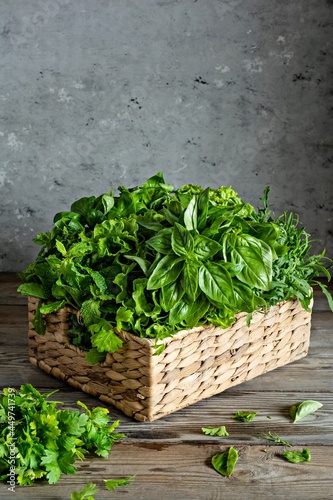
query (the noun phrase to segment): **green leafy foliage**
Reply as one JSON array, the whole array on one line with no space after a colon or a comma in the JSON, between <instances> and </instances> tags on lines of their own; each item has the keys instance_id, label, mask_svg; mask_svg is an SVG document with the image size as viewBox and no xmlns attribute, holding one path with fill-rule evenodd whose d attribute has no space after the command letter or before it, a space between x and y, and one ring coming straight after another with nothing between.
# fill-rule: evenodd
<instances>
[{"instance_id":1,"label":"green leafy foliage","mask_svg":"<svg viewBox=\"0 0 333 500\"><path fill-rule=\"evenodd\" d=\"M124 486L130 484L135 477L135 475L133 475L126 478L111 479L103 480L105 482L105 486L108 491L113 491L117 488L121 486Z\"/></svg>"},{"instance_id":2,"label":"green leafy foliage","mask_svg":"<svg viewBox=\"0 0 333 500\"><path fill-rule=\"evenodd\" d=\"M87 483L79 492L75 491L74 490L71 494L71 499L69 500L93 500L96 498L92 495L94 495L98 493L98 489L95 483Z\"/></svg>"},{"instance_id":3,"label":"green leafy foliage","mask_svg":"<svg viewBox=\"0 0 333 500\"><path fill-rule=\"evenodd\" d=\"M7 480L11 465L16 465L17 481L19 485L30 485L39 479L45 479L51 484L57 483L62 474L76 474L75 460L83 460L87 453L93 454L103 457L108 457L114 442L125 437L124 434L116 433L115 429L119 424L118 420L111 424L107 408L97 407L90 411L83 403L77 402L83 412L76 410L58 409L59 402L49 400L51 394L42 394L30 384L22 385L19 391L6 387L0 395L0 480ZM90 486L83 494L91 495ZM15 459L11 451L13 445L15 449ZM15 422L15 428L13 432L13 418ZM16 400L13 406L13 396Z\"/></svg>"},{"instance_id":4,"label":"green leafy foliage","mask_svg":"<svg viewBox=\"0 0 333 500\"><path fill-rule=\"evenodd\" d=\"M311 460L311 456L310 452L307 448L303 448L302 452L296 451L292 451L284 452L282 455L286 460L292 463L310 462Z\"/></svg>"},{"instance_id":5,"label":"green leafy foliage","mask_svg":"<svg viewBox=\"0 0 333 500\"><path fill-rule=\"evenodd\" d=\"M213 428L215 427L204 427L201 429L204 434L206 435L222 437L226 437L230 435L229 434L227 431L225 426L220 426L220 427Z\"/></svg>"},{"instance_id":6,"label":"green leafy foliage","mask_svg":"<svg viewBox=\"0 0 333 500\"><path fill-rule=\"evenodd\" d=\"M333 300L325 285L314 279L323 274L330 280L329 266L332 260L326 258L324 250L320 255L311 255L311 243L308 235L293 212L274 217L268 206L269 187L265 189L262 200L263 208L257 209L242 200L231 187L205 188L191 183L176 189L165 181L160 171L140 186L129 188L120 185L118 197L111 191L98 197L90 196L74 201L69 211L62 211L55 215L51 231L37 235L34 241L42 247L36 261L20 274L23 282L18 291L23 294L38 297L40 301L33 323L38 333L45 333L44 315L53 312L66 305L78 310L83 322L71 319L70 334L73 344L87 351L90 364L102 359L101 354L122 346L117 334L121 328L141 337L155 338L157 342L182 329L209 323L225 328L232 325L237 313L246 311L249 321L254 310L265 310L282 300L292 300L299 298L304 308L310 310L314 284L320 285L333 311Z\"/></svg>"},{"instance_id":7,"label":"green leafy foliage","mask_svg":"<svg viewBox=\"0 0 333 500\"><path fill-rule=\"evenodd\" d=\"M212 457L211 462L215 470L220 474L224 476L229 477L233 473L236 463L238 459L238 451L231 446L226 452L216 454Z\"/></svg>"},{"instance_id":8,"label":"green leafy foliage","mask_svg":"<svg viewBox=\"0 0 333 500\"><path fill-rule=\"evenodd\" d=\"M323 406L322 403L312 400L307 400L300 403L295 403L295 404L291 406L289 413L291 418L294 423L309 415L313 413Z\"/></svg>"},{"instance_id":9,"label":"green leafy foliage","mask_svg":"<svg viewBox=\"0 0 333 500\"><path fill-rule=\"evenodd\" d=\"M276 444L279 445L290 447L292 446L289 442L281 438L277 433L269 431L268 433L264 434L264 438L267 440Z\"/></svg>"},{"instance_id":10,"label":"green leafy foliage","mask_svg":"<svg viewBox=\"0 0 333 500\"><path fill-rule=\"evenodd\" d=\"M253 420L256 417L257 413L258 412L248 411L237 411L235 415L234 414L234 419L244 422L249 422Z\"/></svg>"}]
</instances>

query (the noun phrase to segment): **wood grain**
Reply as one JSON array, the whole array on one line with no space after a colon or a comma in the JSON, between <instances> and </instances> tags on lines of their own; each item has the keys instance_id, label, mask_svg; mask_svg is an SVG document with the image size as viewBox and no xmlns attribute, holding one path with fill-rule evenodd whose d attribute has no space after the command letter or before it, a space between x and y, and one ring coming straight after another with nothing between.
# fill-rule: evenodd
<instances>
[{"instance_id":1,"label":"wood grain","mask_svg":"<svg viewBox=\"0 0 333 500\"><path fill-rule=\"evenodd\" d=\"M135 421L113 408L80 391L75 390L31 365L28 360L27 343L27 301L15 292L20 282L17 276L7 273L0 275L0 387L11 386L16 387L29 382L43 392L60 389L51 399L61 400L68 409L76 409L76 401L81 400L89 406L104 406L109 409L112 420L120 420L119 431L127 434L127 439L115 444L108 459L90 457L79 463L76 475L63 476L56 486L43 482L27 488L16 487L15 499L66 500L74 489L79 490L88 482L96 482L100 489L96 499L153 500L224 500L229 498L254 499L306 498L310 500L327 500L332 498L333 484L331 469L333 461L333 317L321 292L316 288L309 355L304 358L188 407L155 422L143 423ZM280 458L284 447L272 446L263 436L268 430L276 433L293 444L293 449L309 448L313 457L310 463L291 464ZM229 478L222 477L211 467L211 456L226 449L233 445L239 452L239 459L233 475ZM294 425L289 418L289 408L294 402L315 398L324 405L320 410ZM109 493L104 488L103 479L133 476L137 475L131 484ZM201 427L225 425L230 435L224 439L206 436L201 432ZM257 418L249 423L238 422L232 418L237 410L258 410ZM0 500L14 498L3 482L0 486Z\"/></svg>"}]
</instances>

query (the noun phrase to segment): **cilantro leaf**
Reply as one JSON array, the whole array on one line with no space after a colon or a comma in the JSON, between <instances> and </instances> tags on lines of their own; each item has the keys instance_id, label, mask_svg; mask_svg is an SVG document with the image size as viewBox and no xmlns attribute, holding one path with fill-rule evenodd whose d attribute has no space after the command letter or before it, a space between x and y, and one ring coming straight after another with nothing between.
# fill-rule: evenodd
<instances>
[{"instance_id":1,"label":"cilantro leaf","mask_svg":"<svg viewBox=\"0 0 333 500\"><path fill-rule=\"evenodd\" d=\"M204 434L212 436L224 437L229 436L229 433L227 431L225 426L220 426L220 427L213 428L215 427L204 427L201 429Z\"/></svg>"}]
</instances>

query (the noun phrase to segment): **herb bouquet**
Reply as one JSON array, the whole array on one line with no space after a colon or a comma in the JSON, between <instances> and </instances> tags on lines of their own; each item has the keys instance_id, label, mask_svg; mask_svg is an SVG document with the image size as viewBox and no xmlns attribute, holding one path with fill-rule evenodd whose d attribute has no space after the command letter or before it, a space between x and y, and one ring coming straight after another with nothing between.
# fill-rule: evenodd
<instances>
[{"instance_id":1,"label":"herb bouquet","mask_svg":"<svg viewBox=\"0 0 333 500\"><path fill-rule=\"evenodd\" d=\"M313 284L319 284L332 306L332 299L325 285L316 278L323 274L330 279L324 253L312 256L309 235L299 225L298 217L291 213L274 218L267 203L269 188L264 191L263 208L257 209L240 199L231 187L205 188L190 183L176 190L159 173L133 189L121 186L117 197L112 193L83 198L73 203L69 211L55 214L53 230L38 235L34 241L42 247L36 261L20 274L23 282L18 291L30 297L30 360L48 372L121 408L125 413L142 420L151 420L269 370L306 355L309 339ZM56 363L53 358L57 341L61 344ZM172 402L173 406L162 410L164 404ZM296 348L294 335L299 337Z\"/></svg>"}]
</instances>

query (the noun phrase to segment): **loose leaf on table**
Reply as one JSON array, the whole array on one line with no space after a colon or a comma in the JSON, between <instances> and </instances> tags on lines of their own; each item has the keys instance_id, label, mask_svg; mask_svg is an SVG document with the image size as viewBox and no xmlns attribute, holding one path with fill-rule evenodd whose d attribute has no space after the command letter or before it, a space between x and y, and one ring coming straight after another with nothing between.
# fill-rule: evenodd
<instances>
[{"instance_id":1,"label":"loose leaf on table","mask_svg":"<svg viewBox=\"0 0 333 500\"><path fill-rule=\"evenodd\" d=\"M296 451L292 451L284 452L282 455L286 460L292 463L310 462L311 460L311 456L310 452L307 448L303 448L302 452Z\"/></svg>"},{"instance_id":2,"label":"loose leaf on table","mask_svg":"<svg viewBox=\"0 0 333 500\"><path fill-rule=\"evenodd\" d=\"M277 433L269 431L269 432L263 435L264 438L269 441L273 442L278 445L286 446L291 447L292 445L287 441L281 438Z\"/></svg>"},{"instance_id":3,"label":"loose leaf on table","mask_svg":"<svg viewBox=\"0 0 333 500\"><path fill-rule=\"evenodd\" d=\"M257 413L258 412L250 411L237 411L233 418L240 421L245 422L249 422L253 420L256 417Z\"/></svg>"},{"instance_id":4,"label":"loose leaf on table","mask_svg":"<svg viewBox=\"0 0 333 500\"><path fill-rule=\"evenodd\" d=\"M109 491L113 491L118 487L130 484L132 481L136 476L137 475L133 475L125 478L113 479L102 480L105 482L106 489Z\"/></svg>"},{"instance_id":5,"label":"loose leaf on table","mask_svg":"<svg viewBox=\"0 0 333 500\"><path fill-rule=\"evenodd\" d=\"M95 483L87 483L79 492L75 491L74 490L71 494L71 500L94 500L94 498L96 497L92 496L98 493L98 489Z\"/></svg>"},{"instance_id":6,"label":"loose leaf on table","mask_svg":"<svg viewBox=\"0 0 333 500\"><path fill-rule=\"evenodd\" d=\"M222 426L218 427L204 427L201 429L204 434L212 436L225 437L229 436L229 434L227 431L225 426Z\"/></svg>"},{"instance_id":7,"label":"loose leaf on table","mask_svg":"<svg viewBox=\"0 0 333 500\"><path fill-rule=\"evenodd\" d=\"M219 453L213 456L211 462L215 470L222 475L228 477L232 474L236 463L238 459L238 454L237 450L232 447L230 447L227 451L223 453Z\"/></svg>"},{"instance_id":8,"label":"loose leaf on table","mask_svg":"<svg viewBox=\"0 0 333 500\"><path fill-rule=\"evenodd\" d=\"M309 415L313 413L323 406L322 403L316 401L310 400L305 400L307 401L296 403L291 406L289 413L291 418L294 423Z\"/></svg>"}]
</instances>

